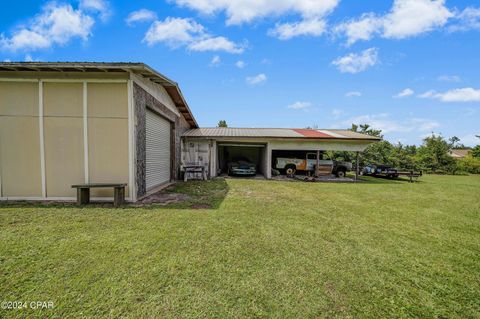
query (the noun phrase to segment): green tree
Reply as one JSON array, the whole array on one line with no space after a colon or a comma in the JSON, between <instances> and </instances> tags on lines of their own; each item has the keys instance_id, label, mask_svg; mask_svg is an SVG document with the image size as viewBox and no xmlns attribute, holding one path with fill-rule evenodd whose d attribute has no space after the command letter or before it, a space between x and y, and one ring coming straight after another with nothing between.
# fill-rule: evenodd
<instances>
[{"instance_id":1,"label":"green tree","mask_svg":"<svg viewBox=\"0 0 480 319\"><path fill-rule=\"evenodd\" d=\"M457 173L458 171L472 173L480 173L480 145L477 145L466 158L460 160L456 160L450 155L450 151L456 147L461 147L460 139L455 136L447 140L439 135L432 134L432 135L424 139L422 145L418 147L414 145L405 145L401 143L393 144L385 140L370 144L360 156L360 166L364 166L368 164L382 164L394 166L400 169L413 170L424 170L437 173L443 172L453 174ZM339 151L326 151L327 158L350 162L355 166L355 162L356 156L355 152ZM367 124L352 124L351 130L355 132L366 134L374 136L383 137L382 131L373 128Z\"/></svg>"},{"instance_id":2,"label":"green tree","mask_svg":"<svg viewBox=\"0 0 480 319\"><path fill-rule=\"evenodd\" d=\"M476 158L480 158L480 145L475 146L473 149L472 149L470 153L471 153L472 157Z\"/></svg>"},{"instance_id":3,"label":"green tree","mask_svg":"<svg viewBox=\"0 0 480 319\"><path fill-rule=\"evenodd\" d=\"M370 144L360 156L360 166L364 166L368 164L376 164L395 165L395 159L393 156L395 147L389 141L382 140L382 141L375 143Z\"/></svg>"},{"instance_id":4,"label":"green tree","mask_svg":"<svg viewBox=\"0 0 480 319\"><path fill-rule=\"evenodd\" d=\"M416 160L417 148L415 145L404 145L400 142L393 146L391 158L392 165L399 168L411 170L415 170L419 169L417 158Z\"/></svg>"},{"instance_id":5,"label":"green tree","mask_svg":"<svg viewBox=\"0 0 480 319\"><path fill-rule=\"evenodd\" d=\"M457 165L458 163L458 168L460 171L469 173L474 174L480 174L480 157L473 157L471 153L465 157L461 159L458 160Z\"/></svg>"},{"instance_id":6,"label":"green tree","mask_svg":"<svg viewBox=\"0 0 480 319\"><path fill-rule=\"evenodd\" d=\"M456 148L455 147L460 140L457 136L452 136L454 137L449 138L449 141L452 148Z\"/></svg>"},{"instance_id":7,"label":"green tree","mask_svg":"<svg viewBox=\"0 0 480 319\"><path fill-rule=\"evenodd\" d=\"M351 129L351 131L365 134L369 135L383 138L383 135L380 133L383 131L371 128L369 124L362 124L358 125L356 124L352 124Z\"/></svg>"},{"instance_id":8,"label":"green tree","mask_svg":"<svg viewBox=\"0 0 480 319\"><path fill-rule=\"evenodd\" d=\"M220 120L217 125L217 127L226 127L224 128L228 127L227 122L224 120Z\"/></svg>"},{"instance_id":9,"label":"green tree","mask_svg":"<svg viewBox=\"0 0 480 319\"><path fill-rule=\"evenodd\" d=\"M392 149L393 147L391 143L387 141L380 141L380 142L369 145L360 157L359 165L363 166L367 164L374 163L390 164L391 162L390 158ZM355 168L356 162L356 156L355 152L343 151L329 151L326 153L328 158L335 159L341 161L351 162ZM352 124L351 131L369 135L378 137L383 138L382 131L374 129L368 124Z\"/></svg>"},{"instance_id":10,"label":"green tree","mask_svg":"<svg viewBox=\"0 0 480 319\"><path fill-rule=\"evenodd\" d=\"M452 149L463 149L468 148L462 143L458 143L460 142L460 138L456 137L458 136L454 136L450 138L449 141L451 145Z\"/></svg>"},{"instance_id":11,"label":"green tree","mask_svg":"<svg viewBox=\"0 0 480 319\"><path fill-rule=\"evenodd\" d=\"M423 140L423 144L419 147L417 152L418 160L422 167L423 168L433 172L444 172L455 173L457 169L457 166L454 159L450 156L450 152L452 148L452 144L446 141L442 136L433 134L431 136L427 137Z\"/></svg>"}]
</instances>

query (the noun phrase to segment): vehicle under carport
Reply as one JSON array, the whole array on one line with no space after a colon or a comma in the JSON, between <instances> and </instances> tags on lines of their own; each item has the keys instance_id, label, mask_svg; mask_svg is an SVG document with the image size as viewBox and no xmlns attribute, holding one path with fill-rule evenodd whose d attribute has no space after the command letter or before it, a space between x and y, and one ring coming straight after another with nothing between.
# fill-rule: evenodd
<instances>
[{"instance_id":1,"label":"vehicle under carport","mask_svg":"<svg viewBox=\"0 0 480 319\"><path fill-rule=\"evenodd\" d=\"M296 174L305 175L312 175L316 174L325 175L334 175L338 177L345 177L347 172L352 171L352 163L348 162L337 161L335 158L331 158L327 151L319 150L318 153L318 162L317 161L317 151L299 150L272 150L271 163L272 169L277 170L276 174L291 175ZM319 170L315 172L315 168L318 163L319 169Z\"/></svg>"},{"instance_id":2,"label":"vehicle under carport","mask_svg":"<svg viewBox=\"0 0 480 319\"><path fill-rule=\"evenodd\" d=\"M264 159L266 144L234 143L227 143L217 142L218 162L218 169L221 174L227 174L237 176L255 176L260 175L265 176L265 157ZM255 174L250 174L247 170L239 169L232 171L232 165L241 165L245 162L255 165Z\"/></svg>"}]
</instances>

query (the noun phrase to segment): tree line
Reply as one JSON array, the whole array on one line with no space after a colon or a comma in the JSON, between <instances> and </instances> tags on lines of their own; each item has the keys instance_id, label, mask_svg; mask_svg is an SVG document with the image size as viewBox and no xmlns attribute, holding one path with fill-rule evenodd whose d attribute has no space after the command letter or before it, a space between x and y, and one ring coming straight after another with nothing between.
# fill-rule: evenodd
<instances>
[{"instance_id":1,"label":"tree line","mask_svg":"<svg viewBox=\"0 0 480 319\"><path fill-rule=\"evenodd\" d=\"M443 137L432 133L432 135L424 138L423 142L420 146L412 145L405 145L399 142L395 144L385 140L375 143L369 145L361 155L359 161L360 167L370 164L379 164L390 165L403 170L420 170L427 172L441 174L463 174L467 173L480 174L480 144L470 149L466 157L459 159L453 158L451 154L452 150L457 149L466 149L465 145L459 144L460 140L455 136L447 140ZM352 124L351 130L357 132L379 137L383 137L381 130L374 129L367 124L358 125ZM355 164L355 152L333 151L327 154L332 158L351 162ZM478 136L480 143L480 136Z\"/></svg>"}]
</instances>

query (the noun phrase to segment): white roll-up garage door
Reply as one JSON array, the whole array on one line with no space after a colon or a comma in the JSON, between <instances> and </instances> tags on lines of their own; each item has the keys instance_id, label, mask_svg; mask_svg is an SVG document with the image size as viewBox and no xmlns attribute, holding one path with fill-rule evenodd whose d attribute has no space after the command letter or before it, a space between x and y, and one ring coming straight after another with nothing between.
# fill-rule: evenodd
<instances>
[{"instance_id":1,"label":"white roll-up garage door","mask_svg":"<svg viewBox=\"0 0 480 319\"><path fill-rule=\"evenodd\" d=\"M146 186L147 190L170 181L171 163L171 129L170 122L164 119L158 115L148 110L147 109L146 118Z\"/></svg>"}]
</instances>

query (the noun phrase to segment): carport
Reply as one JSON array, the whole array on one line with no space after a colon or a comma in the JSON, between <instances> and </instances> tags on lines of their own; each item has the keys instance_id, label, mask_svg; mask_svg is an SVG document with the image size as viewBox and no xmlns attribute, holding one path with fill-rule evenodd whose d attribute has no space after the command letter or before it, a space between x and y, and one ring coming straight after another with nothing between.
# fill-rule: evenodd
<instances>
[{"instance_id":1,"label":"carport","mask_svg":"<svg viewBox=\"0 0 480 319\"><path fill-rule=\"evenodd\" d=\"M320 157L323 151L340 151L363 152L368 145L381 140L380 138L346 130L293 129L283 128L274 129L270 128L199 128L186 131L182 137L182 165L192 164L205 166L209 177L214 177L226 173L228 162L240 157L246 158L258 167L257 171L262 174L268 179L272 177L273 157L277 154L298 154L315 153Z\"/></svg>"}]
</instances>

